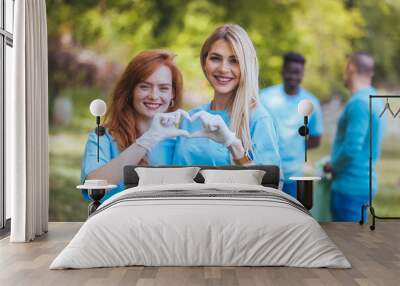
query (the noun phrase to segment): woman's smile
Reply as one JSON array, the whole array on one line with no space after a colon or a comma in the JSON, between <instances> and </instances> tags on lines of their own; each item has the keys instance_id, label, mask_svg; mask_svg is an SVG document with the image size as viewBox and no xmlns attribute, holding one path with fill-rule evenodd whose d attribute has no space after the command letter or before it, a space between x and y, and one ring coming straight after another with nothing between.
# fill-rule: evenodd
<instances>
[{"instance_id":1,"label":"woman's smile","mask_svg":"<svg viewBox=\"0 0 400 286\"><path fill-rule=\"evenodd\" d=\"M160 103L149 101L143 101L143 105L148 109L152 111L155 111L159 109L163 104L164 103Z\"/></svg>"},{"instance_id":2,"label":"woman's smile","mask_svg":"<svg viewBox=\"0 0 400 286\"><path fill-rule=\"evenodd\" d=\"M220 75L214 75L214 79L215 78L217 83L220 85L227 85L232 82L235 78L233 77L224 76Z\"/></svg>"}]
</instances>

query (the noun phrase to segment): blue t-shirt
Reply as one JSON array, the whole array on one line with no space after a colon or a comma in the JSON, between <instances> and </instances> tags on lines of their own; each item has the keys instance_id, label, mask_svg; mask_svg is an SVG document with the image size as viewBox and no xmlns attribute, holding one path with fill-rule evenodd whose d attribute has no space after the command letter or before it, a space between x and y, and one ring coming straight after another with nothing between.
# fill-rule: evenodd
<instances>
[{"instance_id":1,"label":"blue t-shirt","mask_svg":"<svg viewBox=\"0 0 400 286\"><path fill-rule=\"evenodd\" d=\"M321 109L318 99L309 92L300 87L297 95L290 95L286 94L283 84L280 84L260 90L260 100L266 109L270 112L274 119L276 124L279 136L279 149L282 160L282 164L285 181L289 182L289 176L299 176L303 175L304 158L305 146L304 137L299 135L298 130L304 123L304 117L298 113L298 103L304 99L308 99L313 103L314 109L309 118L308 128L311 136L321 136L323 132L323 121Z\"/></svg>"},{"instance_id":2,"label":"blue t-shirt","mask_svg":"<svg viewBox=\"0 0 400 286\"><path fill-rule=\"evenodd\" d=\"M364 195L368 194L369 188L369 134L370 130L369 121L369 95L376 95L376 90L372 87L368 87L355 92L347 103L338 120L337 129L332 148L331 161L333 169L333 174L332 191L356 195ZM372 190L375 194L377 190L376 170L375 172L376 161L380 158L380 148L386 127L386 116L379 117L384 107L384 103L380 98L373 99L372 110Z\"/></svg>"},{"instance_id":3,"label":"blue t-shirt","mask_svg":"<svg viewBox=\"0 0 400 286\"><path fill-rule=\"evenodd\" d=\"M116 142L113 137L109 132L107 128L104 135L99 137L99 162L97 162L97 136L94 130L90 132L86 143L81 168L81 183L83 184L85 179L90 173L106 164L119 155L120 151ZM150 165L171 165L175 146L175 139L166 139L157 144L147 155ZM124 182L121 180L114 189L108 191L102 201L106 200L113 195L124 190ZM82 192L85 199L89 200L86 190Z\"/></svg>"},{"instance_id":4,"label":"blue t-shirt","mask_svg":"<svg viewBox=\"0 0 400 286\"><path fill-rule=\"evenodd\" d=\"M260 104L250 113L250 134L252 142L253 153L252 155L254 164L275 165L281 168L281 161L279 153L278 139L273 120L267 111ZM208 138L192 138L178 137L176 144L173 161L173 165L210 165L215 166L228 165L232 165L231 155L227 147ZM193 109L189 112L192 116L195 112L204 111L214 114L220 115L223 119L227 126L230 126L230 117L227 111L223 110L211 110L211 104L209 103ZM191 133L203 129L200 119L190 123L186 118L182 123L180 128L187 130Z\"/></svg>"}]
</instances>

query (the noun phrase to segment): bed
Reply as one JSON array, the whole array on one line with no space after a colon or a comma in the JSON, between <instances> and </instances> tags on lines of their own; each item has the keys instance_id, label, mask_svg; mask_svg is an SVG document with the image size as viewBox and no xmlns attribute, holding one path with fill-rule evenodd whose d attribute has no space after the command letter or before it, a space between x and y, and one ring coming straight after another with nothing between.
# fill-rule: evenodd
<instances>
[{"instance_id":1,"label":"bed","mask_svg":"<svg viewBox=\"0 0 400 286\"><path fill-rule=\"evenodd\" d=\"M125 166L124 173L125 190L107 200L87 220L72 240L50 265L50 269L113 267L134 265L155 266L277 266L347 268L352 266L319 225L299 202L279 190L279 169L275 166L259 166L239 167L235 166L215 167L201 166L202 169L258 169L265 170L261 185L205 183L200 173L195 178L196 183L143 186L138 186L139 179L134 166Z\"/></svg>"}]
</instances>

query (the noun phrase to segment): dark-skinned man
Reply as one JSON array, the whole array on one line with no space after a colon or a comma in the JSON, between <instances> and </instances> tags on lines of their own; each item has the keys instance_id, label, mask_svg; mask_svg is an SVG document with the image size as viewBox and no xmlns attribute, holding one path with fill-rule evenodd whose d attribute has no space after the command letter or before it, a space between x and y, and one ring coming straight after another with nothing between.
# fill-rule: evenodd
<instances>
[{"instance_id":1,"label":"dark-skinned man","mask_svg":"<svg viewBox=\"0 0 400 286\"><path fill-rule=\"evenodd\" d=\"M279 149L281 157L284 177L283 191L296 198L296 182L289 180L290 176L300 176L304 175L304 138L298 134L299 127L303 125L303 118L298 112L298 103L305 98L313 102L314 110L309 118L309 126L310 135L308 145L309 148L315 148L319 146L323 130L323 119L320 104L317 98L300 86L304 76L305 58L300 54L293 52L288 52L283 57L282 75L283 83L263 89L260 93L260 100L274 118L279 136Z\"/></svg>"}]
</instances>

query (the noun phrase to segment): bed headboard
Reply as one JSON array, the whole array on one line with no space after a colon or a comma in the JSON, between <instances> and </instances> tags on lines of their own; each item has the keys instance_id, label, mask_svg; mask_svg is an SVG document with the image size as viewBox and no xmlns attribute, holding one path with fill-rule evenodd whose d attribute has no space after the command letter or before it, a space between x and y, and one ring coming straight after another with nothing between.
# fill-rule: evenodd
<instances>
[{"instance_id":1,"label":"bed headboard","mask_svg":"<svg viewBox=\"0 0 400 286\"><path fill-rule=\"evenodd\" d=\"M280 176L279 171L280 173L279 167L274 165L252 165L250 166L196 166L202 169L209 169L232 170L239 170L254 169L267 171L262 180L262 185L267 187L278 188ZM128 165L124 167L124 181L125 189L138 186L139 177L134 169L139 166L133 165ZM145 166L148 168L178 168L184 166ZM194 180L198 183L204 183L204 178L199 172Z\"/></svg>"}]
</instances>

